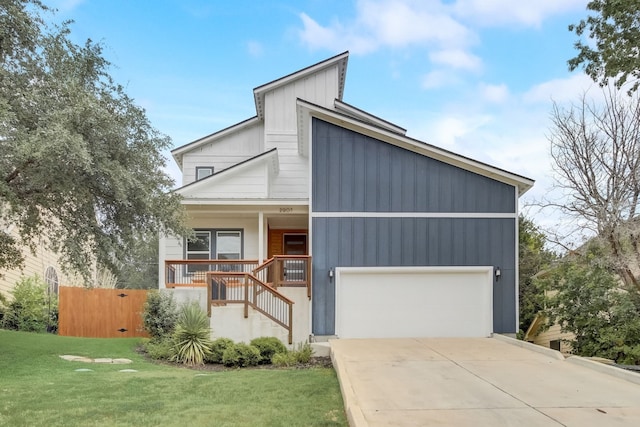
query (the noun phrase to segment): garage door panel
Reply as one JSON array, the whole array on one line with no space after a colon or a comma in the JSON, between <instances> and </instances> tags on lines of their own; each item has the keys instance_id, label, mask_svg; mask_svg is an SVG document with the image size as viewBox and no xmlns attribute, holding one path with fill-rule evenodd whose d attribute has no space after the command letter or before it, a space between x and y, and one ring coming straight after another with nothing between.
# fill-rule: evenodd
<instances>
[{"instance_id":1,"label":"garage door panel","mask_svg":"<svg viewBox=\"0 0 640 427\"><path fill-rule=\"evenodd\" d=\"M348 338L427 337L466 337L489 336L492 331L492 267L376 267L372 268L338 268L336 274L336 332L339 337Z\"/></svg>"}]
</instances>

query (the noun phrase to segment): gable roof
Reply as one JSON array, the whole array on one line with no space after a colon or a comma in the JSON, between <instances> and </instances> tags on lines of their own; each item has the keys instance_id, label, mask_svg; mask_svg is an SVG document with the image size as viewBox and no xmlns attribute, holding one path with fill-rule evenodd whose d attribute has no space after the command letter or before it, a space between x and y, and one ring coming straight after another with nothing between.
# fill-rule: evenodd
<instances>
[{"instance_id":1,"label":"gable roof","mask_svg":"<svg viewBox=\"0 0 640 427\"><path fill-rule=\"evenodd\" d=\"M297 102L298 120L298 150L304 155L308 155L309 147L309 137L310 117L315 117L333 124L399 147L487 177L517 187L520 196L533 187L534 180L487 164L406 136L389 130L387 126L383 127L309 102L299 98Z\"/></svg>"},{"instance_id":2,"label":"gable roof","mask_svg":"<svg viewBox=\"0 0 640 427\"><path fill-rule=\"evenodd\" d=\"M277 152L277 147L270 150L238 163L228 168L222 170L202 179L190 183L174 190L176 192L183 195L194 192L212 185L216 180L225 179L242 170L265 162L269 162L270 168L270 174L277 174L279 171L279 162Z\"/></svg>"},{"instance_id":3,"label":"gable roof","mask_svg":"<svg viewBox=\"0 0 640 427\"><path fill-rule=\"evenodd\" d=\"M270 82L254 88L254 96L257 115L260 119L264 119L264 98L266 93L282 86L287 85L297 80L303 79L322 70L338 65L339 69L339 92L338 99L342 99L344 88L349 51L346 51L333 57L310 66Z\"/></svg>"},{"instance_id":4,"label":"gable roof","mask_svg":"<svg viewBox=\"0 0 640 427\"><path fill-rule=\"evenodd\" d=\"M313 74L326 69L337 65L339 68L339 100L341 100L344 93L344 89L349 52L345 52L302 69L285 76L259 86L253 89L257 115L250 118L174 149L171 152L178 166L182 169L182 156L186 153L204 144L209 143L232 133L262 122L264 118L264 102L265 94L270 91L300 79L304 79Z\"/></svg>"},{"instance_id":5,"label":"gable roof","mask_svg":"<svg viewBox=\"0 0 640 427\"><path fill-rule=\"evenodd\" d=\"M203 137L172 150L171 153L179 167L182 171L182 156L186 153L202 145L213 142L228 135L261 123L262 121L256 116L253 117Z\"/></svg>"}]
</instances>

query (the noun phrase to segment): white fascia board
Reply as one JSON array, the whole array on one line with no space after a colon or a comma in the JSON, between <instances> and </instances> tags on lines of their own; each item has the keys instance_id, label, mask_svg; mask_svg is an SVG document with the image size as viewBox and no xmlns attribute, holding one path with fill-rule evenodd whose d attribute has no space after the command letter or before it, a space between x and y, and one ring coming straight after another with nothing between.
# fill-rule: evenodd
<instances>
[{"instance_id":1,"label":"white fascia board","mask_svg":"<svg viewBox=\"0 0 640 427\"><path fill-rule=\"evenodd\" d=\"M309 127L311 117L316 117L339 126L376 139L443 162L513 186L518 188L520 196L532 187L535 181L531 179L492 166L406 136L391 132L385 129L363 122L341 113L327 109L304 100L297 99L298 114L302 115L298 121ZM306 132L299 132L299 138L306 139L298 142L302 150L308 150L309 143Z\"/></svg>"},{"instance_id":2,"label":"white fascia board","mask_svg":"<svg viewBox=\"0 0 640 427\"><path fill-rule=\"evenodd\" d=\"M308 199L222 199L201 198L197 199L183 199L180 204L187 205L230 205L245 206L249 205L264 206L308 206L309 204Z\"/></svg>"},{"instance_id":3,"label":"white fascia board","mask_svg":"<svg viewBox=\"0 0 640 427\"><path fill-rule=\"evenodd\" d=\"M517 218L517 212L510 213L492 212L343 212L339 211L327 212L319 212L315 211L311 213L311 217L326 218L449 218L500 219L508 219Z\"/></svg>"},{"instance_id":4,"label":"white fascia board","mask_svg":"<svg viewBox=\"0 0 640 427\"><path fill-rule=\"evenodd\" d=\"M403 135L406 135L406 129L403 128L356 107L339 100L337 98L334 102L334 106L337 110L366 122L370 122L375 125Z\"/></svg>"},{"instance_id":5,"label":"white fascia board","mask_svg":"<svg viewBox=\"0 0 640 427\"><path fill-rule=\"evenodd\" d=\"M261 119L264 117L264 99L266 93L275 89L289 84L297 80L305 78L313 74L337 65L339 68L339 99L343 96L349 52L347 51L333 57L310 66L270 82L257 87L253 89L257 117Z\"/></svg>"},{"instance_id":6,"label":"white fascia board","mask_svg":"<svg viewBox=\"0 0 640 427\"><path fill-rule=\"evenodd\" d=\"M211 143L243 129L261 123L261 119L256 116L253 117L223 129L219 131L179 147L172 150L171 154L181 170L182 170L182 156L186 153L195 149L196 149L205 144Z\"/></svg>"}]
</instances>

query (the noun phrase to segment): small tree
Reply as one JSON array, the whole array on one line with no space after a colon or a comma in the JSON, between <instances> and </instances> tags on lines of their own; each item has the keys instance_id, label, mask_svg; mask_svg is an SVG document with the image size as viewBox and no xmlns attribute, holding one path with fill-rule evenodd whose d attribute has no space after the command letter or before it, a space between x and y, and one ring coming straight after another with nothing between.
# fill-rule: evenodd
<instances>
[{"instance_id":1,"label":"small tree","mask_svg":"<svg viewBox=\"0 0 640 427\"><path fill-rule=\"evenodd\" d=\"M544 293L537 283L534 279L535 275L549 266L556 257L553 252L545 248L546 237L539 229L532 220L528 219L521 215L519 218L519 290L520 324L519 328L523 333L530 326L538 312L543 308Z\"/></svg>"},{"instance_id":2,"label":"small tree","mask_svg":"<svg viewBox=\"0 0 640 427\"><path fill-rule=\"evenodd\" d=\"M29 332L36 332L57 331L57 318L58 308L57 297L48 293L48 287L39 276L32 276L30 277L24 277L17 282L12 292L13 298L7 305L2 322L3 328Z\"/></svg>"},{"instance_id":3,"label":"small tree","mask_svg":"<svg viewBox=\"0 0 640 427\"><path fill-rule=\"evenodd\" d=\"M630 364L640 364L640 293L633 288L626 290L622 289L618 279L607 266L601 263L602 247L592 246L586 255L572 257L564 261L541 281L541 285L549 291L546 303L546 314L550 323L559 323L563 332L570 332L576 336L571 342L574 354L585 356L597 356L612 359L619 363Z\"/></svg>"},{"instance_id":4,"label":"small tree","mask_svg":"<svg viewBox=\"0 0 640 427\"><path fill-rule=\"evenodd\" d=\"M145 329L153 339L159 341L169 336L174 332L178 316L178 311L177 306L172 294L156 291L150 291L147 295L147 299L144 305L143 318L143 322Z\"/></svg>"}]
</instances>

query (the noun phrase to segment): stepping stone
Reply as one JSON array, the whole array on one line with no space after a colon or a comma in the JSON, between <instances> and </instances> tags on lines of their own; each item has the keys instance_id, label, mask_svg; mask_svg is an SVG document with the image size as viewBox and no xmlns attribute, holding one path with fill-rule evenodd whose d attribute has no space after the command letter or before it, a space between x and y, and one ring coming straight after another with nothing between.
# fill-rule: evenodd
<instances>
[{"instance_id":1,"label":"stepping stone","mask_svg":"<svg viewBox=\"0 0 640 427\"><path fill-rule=\"evenodd\" d=\"M123 370L119 370L119 372L124 372L126 373L133 372L131 373L138 372L137 370L133 369L121 369Z\"/></svg>"},{"instance_id":2,"label":"stepping stone","mask_svg":"<svg viewBox=\"0 0 640 427\"><path fill-rule=\"evenodd\" d=\"M81 362L89 363L93 362L93 359L81 356L67 355L63 355L59 357L61 358L68 361Z\"/></svg>"},{"instance_id":3,"label":"stepping stone","mask_svg":"<svg viewBox=\"0 0 640 427\"><path fill-rule=\"evenodd\" d=\"M93 370L92 369L84 368L79 368L81 369L76 369L75 372L93 372Z\"/></svg>"},{"instance_id":4,"label":"stepping stone","mask_svg":"<svg viewBox=\"0 0 640 427\"><path fill-rule=\"evenodd\" d=\"M97 358L92 360L96 363L109 363L109 364L113 363L113 359L109 358Z\"/></svg>"},{"instance_id":5,"label":"stepping stone","mask_svg":"<svg viewBox=\"0 0 640 427\"><path fill-rule=\"evenodd\" d=\"M112 359L112 363L117 364L130 364L133 362L129 359L123 358L115 358L117 359Z\"/></svg>"}]
</instances>

